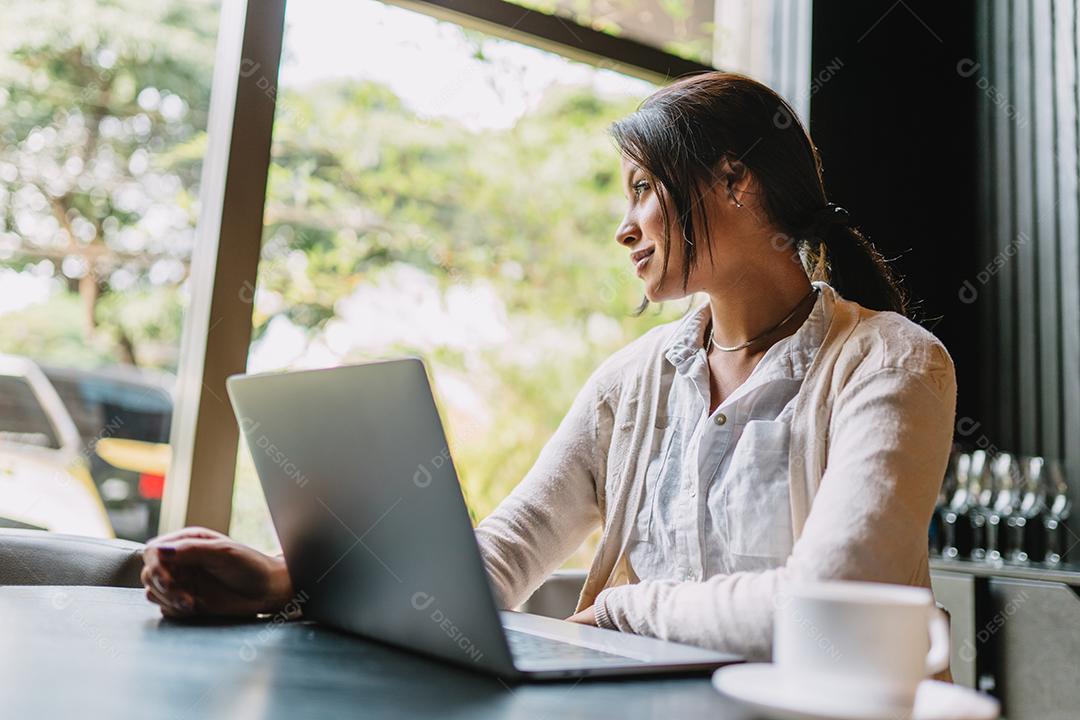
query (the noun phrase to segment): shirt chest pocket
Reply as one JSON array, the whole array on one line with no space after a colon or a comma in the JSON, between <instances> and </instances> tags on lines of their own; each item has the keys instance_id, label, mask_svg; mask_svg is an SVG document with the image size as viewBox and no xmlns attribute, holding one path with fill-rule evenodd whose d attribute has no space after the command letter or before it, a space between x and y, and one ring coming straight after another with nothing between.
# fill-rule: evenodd
<instances>
[{"instance_id":1,"label":"shirt chest pocket","mask_svg":"<svg viewBox=\"0 0 1080 720\"><path fill-rule=\"evenodd\" d=\"M733 452L721 495L723 505L722 512L728 528L729 549L735 568L748 570L776 566L790 554L793 541L790 506L788 460L790 430L787 421L750 420L745 426Z\"/></svg>"},{"instance_id":2,"label":"shirt chest pocket","mask_svg":"<svg viewBox=\"0 0 1080 720\"><path fill-rule=\"evenodd\" d=\"M659 539L659 535L669 531L661 516L661 508L668 505L678 491L681 473L684 437L687 420L681 417L667 416L656 419L653 441L645 476L644 497L636 519L636 538L638 542L651 543Z\"/></svg>"}]
</instances>

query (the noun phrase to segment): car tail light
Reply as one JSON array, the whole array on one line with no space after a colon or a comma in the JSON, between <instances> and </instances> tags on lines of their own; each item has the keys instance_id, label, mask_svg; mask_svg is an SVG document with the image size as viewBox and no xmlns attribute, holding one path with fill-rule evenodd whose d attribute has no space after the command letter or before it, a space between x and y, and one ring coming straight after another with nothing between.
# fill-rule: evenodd
<instances>
[{"instance_id":1,"label":"car tail light","mask_svg":"<svg viewBox=\"0 0 1080 720\"><path fill-rule=\"evenodd\" d=\"M163 495L163 488L165 479L163 475L144 473L139 474L138 489L140 496L146 499L161 499Z\"/></svg>"}]
</instances>

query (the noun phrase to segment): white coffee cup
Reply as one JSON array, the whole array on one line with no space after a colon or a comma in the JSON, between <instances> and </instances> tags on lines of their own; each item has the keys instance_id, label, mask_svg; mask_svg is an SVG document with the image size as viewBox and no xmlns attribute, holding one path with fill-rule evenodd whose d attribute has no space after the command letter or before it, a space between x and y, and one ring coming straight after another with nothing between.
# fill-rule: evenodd
<instances>
[{"instance_id":1,"label":"white coffee cup","mask_svg":"<svg viewBox=\"0 0 1080 720\"><path fill-rule=\"evenodd\" d=\"M949 667L949 631L947 617L935 606L931 592L921 587L845 581L794 583L777 596L773 645L773 661L785 679L803 693L838 693L854 706L911 710L918 685L923 679Z\"/></svg>"}]
</instances>

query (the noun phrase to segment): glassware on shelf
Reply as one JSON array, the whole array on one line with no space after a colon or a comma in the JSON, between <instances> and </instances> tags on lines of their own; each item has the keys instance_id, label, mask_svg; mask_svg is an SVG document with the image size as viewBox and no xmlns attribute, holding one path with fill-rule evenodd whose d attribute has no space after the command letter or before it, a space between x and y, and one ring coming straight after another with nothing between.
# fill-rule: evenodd
<instances>
[{"instance_id":1,"label":"glassware on shelf","mask_svg":"<svg viewBox=\"0 0 1080 720\"><path fill-rule=\"evenodd\" d=\"M1071 513L1071 501L1062 463L1056 460L1050 460L1045 465L1043 475L1046 509L1043 515L1043 525L1045 533L1045 549L1043 557L1045 563L1052 565L1060 564L1064 560L1072 544L1068 539L1068 529L1065 523Z\"/></svg>"},{"instance_id":2,"label":"glassware on shelf","mask_svg":"<svg viewBox=\"0 0 1080 720\"><path fill-rule=\"evenodd\" d=\"M1004 531L1020 504L1020 467L1015 455L1002 451L990 461L990 477L992 489L989 500L982 508L986 516L986 549L985 560L989 562L1000 562L1011 553L1011 549L1008 545L1009 535Z\"/></svg>"},{"instance_id":3,"label":"glassware on shelf","mask_svg":"<svg viewBox=\"0 0 1080 720\"><path fill-rule=\"evenodd\" d=\"M970 540L969 556L972 560L981 561L987 558L988 538L987 519L995 499L995 491L992 473L990 471L990 457L984 449L977 449L970 454L970 464L967 476L967 490L970 497L970 503L967 510L967 517L969 522Z\"/></svg>"},{"instance_id":4,"label":"glassware on shelf","mask_svg":"<svg viewBox=\"0 0 1080 720\"><path fill-rule=\"evenodd\" d=\"M945 541L944 516L956 482L955 477L955 461L957 450L954 446L949 458L949 462L941 483L930 522L928 537L929 552L931 556L941 556Z\"/></svg>"},{"instance_id":5,"label":"glassware on shelf","mask_svg":"<svg viewBox=\"0 0 1080 720\"><path fill-rule=\"evenodd\" d=\"M1045 547L1042 525L1038 520L1047 509L1044 476L1046 465L1044 458L1036 456L1023 458L1019 463L1020 485L1018 494L1019 502L1007 521L1007 536L1006 543L1009 549L1005 560L1014 563L1024 564L1042 556Z\"/></svg>"},{"instance_id":6,"label":"glassware on shelf","mask_svg":"<svg viewBox=\"0 0 1080 720\"><path fill-rule=\"evenodd\" d=\"M971 463L971 455L961 452L954 452L950 459L950 466L939 496L939 512L941 532L940 555L947 559L956 559L969 553L971 548L971 528L969 520L969 514L972 504L972 497L969 490L969 474Z\"/></svg>"},{"instance_id":7,"label":"glassware on shelf","mask_svg":"<svg viewBox=\"0 0 1080 720\"><path fill-rule=\"evenodd\" d=\"M1066 526L1073 505L1062 461L1035 456L1019 456L1012 453L977 449L967 454L954 446L935 506L930 535L931 552L945 559L969 559L975 562L1059 565L1065 561L1073 544L1080 545L1080 539Z\"/></svg>"}]
</instances>

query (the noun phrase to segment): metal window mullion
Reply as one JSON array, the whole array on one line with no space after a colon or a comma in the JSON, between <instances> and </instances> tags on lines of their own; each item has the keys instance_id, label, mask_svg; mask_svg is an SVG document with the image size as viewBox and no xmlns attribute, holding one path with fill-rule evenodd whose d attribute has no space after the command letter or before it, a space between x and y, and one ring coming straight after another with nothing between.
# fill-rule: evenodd
<instances>
[{"instance_id":1,"label":"metal window mullion","mask_svg":"<svg viewBox=\"0 0 1080 720\"><path fill-rule=\"evenodd\" d=\"M1033 124L1034 144L1035 232L1037 323L1038 346L1036 350L1039 378L1036 389L1040 396L1040 434L1037 445L1040 454L1056 457L1060 456L1061 389L1058 384L1060 356L1060 338L1057 328L1059 312L1057 275L1058 259L1055 215L1057 206L1055 168L1054 32L1050 4L1037 2L1031 5L1031 30L1033 57L1031 114L1024 120Z\"/></svg>"},{"instance_id":2,"label":"metal window mullion","mask_svg":"<svg viewBox=\"0 0 1080 720\"><path fill-rule=\"evenodd\" d=\"M978 241L975 261L970 265L968 276L975 277L977 272L986 267L997 252L995 235L996 201L995 159L1000 150L994 143L994 131L991 114L993 109L987 93L975 88L976 125L976 173L979 201L976 222ZM997 415L996 389L1000 387L999 372L997 285L993 283L982 285L975 287L977 293L979 373L978 384L979 393L978 416L983 423ZM984 2L976 5L976 61L985 73L992 67L993 45L992 9ZM998 436L996 420L990 433Z\"/></svg>"},{"instance_id":3,"label":"metal window mullion","mask_svg":"<svg viewBox=\"0 0 1080 720\"><path fill-rule=\"evenodd\" d=\"M712 70L711 66L677 56L643 42L598 31L557 15L551 15L502 0L384 0L388 3L507 39L540 48L576 60L607 68L656 83L664 83L683 74Z\"/></svg>"},{"instance_id":4,"label":"metal window mullion","mask_svg":"<svg viewBox=\"0 0 1080 720\"><path fill-rule=\"evenodd\" d=\"M1080 436L1080 192L1078 152L1080 133L1080 20L1076 0L1055 0L1054 7L1056 65L1055 69L1057 110L1057 168L1059 207L1057 213L1059 227L1058 244L1060 307L1058 331L1061 339L1062 447L1071 484L1074 503L1080 503L1080 444L1076 441Z\"/></svg>"},{"instance_id":5,"label":"metal window mullion","mask_svg":"<svg viewBox=\"0 0 1080 720\"><path fill-rule=\"evenodd\" d=\"M1031 33L1031 7L1028 1L1012 4L1013 51L1012 56L1012 99L1020 114L1005 117L1012 127L1014 174L1014 211L1015 231L1012 239L1003 248L1013 280L1015 323L1016 373L1014 382L1017 389L1019 439L1013 450L1028 454L1039 454L1040 405L1037 326L1038 322L1037 261L1035 222L1033 123L1032 124L1033 48ZM1015 255L1009 258L1010 247Z\"/></svg>"},{"instance_id":6,"label":"metal window mullion","mask_svg":"<svg viewBox=\"0 0 1080 720\"><path fill-rule=\"evenodd\" d=\"M199 218L189 280L189 304L185 316L171 437L172 457L162 505L160 531L165 532L187 525L201 525L226 532L230 522L239 430L226 396L225 378L245 371L251 335L252 302L256 278L275 104L275 91L283 38L285 0L223 0L210 103L207 149L202 170Z\"/></svg>"},{"instance_id":7,"label":"metal window mullion","mask_svg":"<svg viewBox=\"0 0 1080 720\"><path fill-rule=\"evenodd\" d=\"M999 376L994 392L996 399L996 432L992 439L998 447L1016 450L1019 444L1016 333L1016 299L1014 295L1013 268L1010 263L989 280L996 286L995 298L998 306L997 349ZM1015 179L1013 123L997 109L991 109L991 124L993 136L995 189L993 228L995 239L991 261L1001 256L1015 239ZM992 4L991 66L987 70L990 83L999 89L1005 97L1013 97L1012 68L1012 20L1010 4Z\"/></svg>"}]
</instances>

